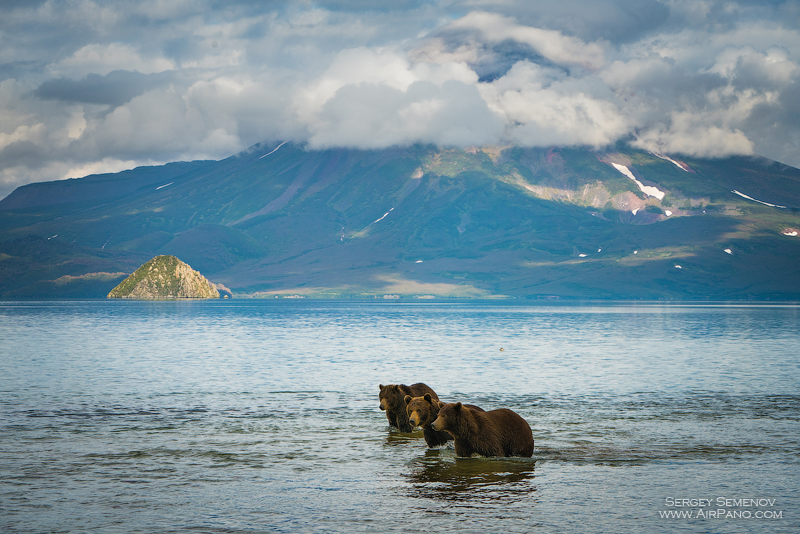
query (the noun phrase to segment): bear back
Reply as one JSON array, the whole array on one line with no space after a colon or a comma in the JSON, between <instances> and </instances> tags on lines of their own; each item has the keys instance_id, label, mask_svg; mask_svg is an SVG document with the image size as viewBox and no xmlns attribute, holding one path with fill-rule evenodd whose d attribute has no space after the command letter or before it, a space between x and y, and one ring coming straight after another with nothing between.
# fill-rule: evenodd
<instances>
[{"instance_id":1,"label":"bear back","mask_svg":"<svg viewBox=\"0 0 800 534\"><path fill-rule=\"evenodd\" d=\"M457 456L470 456L475 453L485 456L514 456L531 457L534 449L534 441L529 424L513 410L502 408L486 412L475 410L459 402L445 404L440 407L439 414L431 426L435 431L446 431L454 437Z\"/></svg>"}]
</instances>

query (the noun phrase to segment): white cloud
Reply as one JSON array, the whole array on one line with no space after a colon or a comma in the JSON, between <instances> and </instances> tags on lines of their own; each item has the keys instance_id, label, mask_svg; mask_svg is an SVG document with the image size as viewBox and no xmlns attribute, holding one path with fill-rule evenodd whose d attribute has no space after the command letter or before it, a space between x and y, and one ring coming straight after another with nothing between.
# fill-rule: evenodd
<instances>
[{"instance_id":1,"label":"white cloud","mask_svg":"<svg viewBox=\"0 0 800 534\"><path fill-rule=\"evenodd\" d=\"M483 87L483 94L492 107L504 115L509 126L508 136L512 142L528 146L573 145L587 145L600 147L613 142L630 130L627 121L613 102L593 96L591 92L596 89L589 84L578 82L565 77L563 73L526 62L521 62L514 66L505 76Z\"/></svg>"},{"instance_id":2,"label":"white cloud","mask_svg":"<svg viewBox=\"0 0 800 534\"><path fill-rule=\"evenodd\" d=\"M132 7L139 15L146 17L151 20L164 21L171 21L179 17L195 14L198 8L198 3L191 0L145 0Z\"/></svg>"},{"instance_id":3,"label":"white cloud","mask_svg":"<svg viewBox=\"0 0 800 534\"><path fill-rule=\"evenodd\" d=\"M481 54L480 45L473 40L469 40L465 43L461 43L451 50L443 38L432 38L426 40L423 44L410 51L409 56L411 59L420 63L474 63L478 61Z\"/></svg>"},{"instance_id":4,"label":"white cloud","mask_svg":"<svg viewBox=\"0 0 800 534\"><path fill-rule=\"evenodd\" d=\"M446 81L452 80L471 85L477 84L478 80L477 74L464 62L451 62L437 64L425 63L418 63L413 66L412 71L418 81L430 81L438 85L442 85Z\"/></svg>"},{"instance_id":5,"label":"white cloud","mask_svg":"<svg viewBox=\"0 0 800 534\"><path fill-rule=\"evenodd\" d=\"M14 143L27 141L32 143L41 144L46 135L46 129L44 124L40 123L32 125L20 125L11 133L4 133L0 132L0 150Z\"/></svg>"},{"instance_id":6,"label":"white cloud","mask_svg":"<svg viewBox=\"0 0 800 534\"><path fill-rule=\"evenodd\" d=\"M473 12L452 23L452 28L473 28L479 30L488 41L498 42L511 39L528 45L550 60L556 63L578 65L593 69L601 67L605 61L603 47L597 43L586 43L577 38L564 35L558 31L544 29L517 24L514 19L494 13L480 12Z\"/></svg>"},{"instance_id":7,"label":"white cloud","mask_svg":"<svg viewBox=\"0 0 800 534\"><path fill-rule=\"evenodd\" d=\"M95 44L87 45L78 50L70 56L48 67L53 76L79 78L91 73L104 75L116 70L138 71L145 74L161 72L175 68L174 63L163 57L143 58L134 47L120 43L111 43L107 45Z\"/></svg>"},{"instance_id":8,"label":"white cloud","mask_svg":"<svg viewBox=\"0 0 800 534\"><path fill-rule=\"evenodd\" d=\"M633 143L636 147L660 153L677 153L702 157L723 157L733 155L748 155L753 154L754 143L740 130L729 126L713 124L720 121L719 113L695 113L688 111L671 113L669 125L658 125L644 129Z\"/></svg>"},{"instance_id":9,"label":"white cloud","mask_svg":"<svg viewBox=\"0 0 800 534\"><path fill-rule=\"evenodd\" d=\"M223 157L242 148L237 133L237 122L234 116L215 112L213 104L215 100L205 100L192 93L185 93L172 88L150 91L115 109L101 120L96 121L90 136L100 154L114 154L120 160L126 153L143 158L150 154L159 154L163 158L192 154L196 157Z\"/></svg>"},{"instance_id":10,"label":"white cloud","mask_svg":"<svg viewBox=\"0 0 800 534\"><path fill-rule=\"evenodd\" d=\"M381 85L404 92L417 78L411 71L408 62L395 52L375 50L362 47L356 49L344 50L336 55L331 65L324 74L299 95L297 106L300 116L312 121L311 115L318 112L327 102L333 98L338 90L348 85L369 84Z\"/></svg>"},{"instance_id":11,"label":"white cloud","mask_svg":"<svg viewBox=\"0 0 800 534\"><path fill-rule=\"evenodd\" d=\"M43 103L28 97L31 87L12 79L0 82L0 169L19 166L36 169L47 165L47 159L50 154L59 154L85 125L81 123L81 114L76 106L72 105L63 106L58 103L47 102Z\"/></svg>"},{"instance_id":12,"label":"white cloud","mask_svg":"<svg viewBox=\"0 0 800 534\"><path fill-rule=\"evenodd\" d=\"M311 133L309 143L316 147L327 147L341 144L366 148L374 148L418 142L464 145L495 142L501 138L502 128L499 117L489 109L476 87L478 77L466 64L457 62L411 64L408 59L393 51L362 48L340 51L326 71L295 99L297 115Z\"/></svg>"},{"instance_id":13,"label":"white cloud","mask_svg":"<svg viewBox=\"0 0 800 534\"><path fill-rule=\"evenodd\" d=\"M312 147L324 147L348 145L363 148L380 148L393 145L403 145L417 142L459 146L496 143L502 138L504 123L501 117L490 110L475 86L454 80L449 80L440 85L427 81L415 81L405 91L382 84L352 84L342 88L323 107L316 121L308 127L311 132L310 143Z\"/></svg>"},{"instance_id":14,"label":"white cloud","mask_svg":"<svg viewBox=\"0 0 800 534\"><path fill-rule=\"evenodd\" d=\"M0 154L0 196L22 183L60 178L69 172L204 157L223 157L260 141L292 140L322 146L380 147L417 142L464 146L508 142L529 145L586 145L598 147L635 135L637 147L705 157L757 153L800 167L800 11L786 3L760 5L741 1L564 0L558 3L466 1L415 4L411 8L323 9L318 4L143 0L113 4L82 0L48 0L4 9L0 21Z\"/></svg>"},{"instance_id":15,"label":"white cloud","mask_svg":"<svg viewBox=\"0 0 800 534\"><path fill-rule=\"evenodd\" d=\"M798 64L790 60L788 50L782 47L770 46L764 53L757 52L751 45L740 47L727 47L716 56L714 65L709 68L706 72L717 74L727 79L732 80L741 76L751 76L760 82L782 85L790 83L796 78L799 70Z\"/></svg>"},{"instance_id":16,"label":"white cloud","mask_svg":"<svg viewBox=\"0 0 800 534\"><path fill-rule=\"evenodd\" d=\"M646 57L625 60L616 60L598 74L600 79L610 88L616 91L622 91L623 95L629 94L642 87L646 88L656 83L663 87L663 83L675 82L675 61L654 54Z\"/></svg>"}]
</instances>

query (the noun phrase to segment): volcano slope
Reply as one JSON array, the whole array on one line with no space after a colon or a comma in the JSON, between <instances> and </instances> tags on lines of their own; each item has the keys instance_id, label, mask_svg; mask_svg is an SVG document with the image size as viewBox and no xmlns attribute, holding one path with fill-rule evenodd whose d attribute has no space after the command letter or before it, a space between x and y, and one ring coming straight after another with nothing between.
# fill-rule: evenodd
<instances>
[{"instance_id":1,"label":"volcano slope","mask_svg":"<svg viewBox=\"0 0 800 534\"><path fill-rule=\"evenodd\" d=\"M289 143L261 144L223 160L191 162L22 186L0 202L0 298L101 298L126 276L155 255L175 255L238 296L374 297L389 294L402 296L624 299L798 299L800 274L800 171L763 158L691 159L652 154L620 146L601 152L577 148L492 147L457 149L417 146L377 150L311 150Z\"/></svg>"}]
</instances>

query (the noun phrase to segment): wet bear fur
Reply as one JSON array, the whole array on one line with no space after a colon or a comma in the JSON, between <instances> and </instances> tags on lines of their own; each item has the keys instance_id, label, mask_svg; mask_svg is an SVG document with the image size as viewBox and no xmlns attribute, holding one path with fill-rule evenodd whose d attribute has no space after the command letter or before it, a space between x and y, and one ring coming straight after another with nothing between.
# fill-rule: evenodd
<instances>
[{"instance_id":1,"label":"wet bear fur","mask_svg":"<svg viewBox=\"0 0 800 534\"><path fill-rule=\"evenodd\" d=\"M420 397L414 397L407 395L404 400L406 404L409 421L412 427L420 426L423 430L424 438L429 448L437 447L443 445L453 438L447 431L434 431L431 425L438 415L440 407L446 404L434 398L428 393ZM478 411L483 411L481 408L473 405L464 405Z\"/></svg>"},{"instance_id":2,"label":"wet bear fur","mask_svg":"<svg viewBox=\"0 0 800 534\"><path fill-rule=\"evenodd\" d=\"M468 457L475 453L488 457L507 457L511 456L532 457L534 444L531 428L521 416L509 409L499 409L483 412L472 409L458 402L445 404L440 407L438 416L431 426L434 431L446 431L454 437L456 455L460 457Z\"/></svg>"},{"instance_id":3,"label":"wet bear fur","mask_svg":"<svg viewBox=\"0 0 800 534\"><path fill-rule=\"evenodd\" d=\"M380 389L379 399L380 401L380 409L386 412L386 416L390 425L397 428L402 432L407 433L411 432L413 428L409 423L405 400L405 396L421 396L427 394L438 401L438 397L434 391L424 383L418 383L408 386L403 384L379 385Z\"/></svg>"}]
</instances>

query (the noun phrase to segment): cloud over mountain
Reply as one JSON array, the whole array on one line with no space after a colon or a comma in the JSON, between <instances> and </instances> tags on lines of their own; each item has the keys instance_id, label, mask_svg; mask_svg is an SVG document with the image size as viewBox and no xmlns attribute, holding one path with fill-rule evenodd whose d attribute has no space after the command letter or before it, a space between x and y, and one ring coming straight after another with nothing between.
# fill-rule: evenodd
<instances>
[{"instance_id":1,"label":"cloud over mountain","mask_svg":"<svg viewBox=\"0 0 800 534\"><path fill-rule=\"evenodd\" d=\"M510 143L529 146L586 145L598 148L622 140L649 150L705 156L756 153L800 167L800 9L796 1L634 0L562 0L558 2L411 1L394 3L333 1L292 3L202 0L140 0L124 3L49 1L4 2L0 18L0 196L22 184L173 160L223 157L259 141L290 140L309 143L312 147L345 146L372 148L420 142L459 146Z\"/></svg>"}]
</instances>

